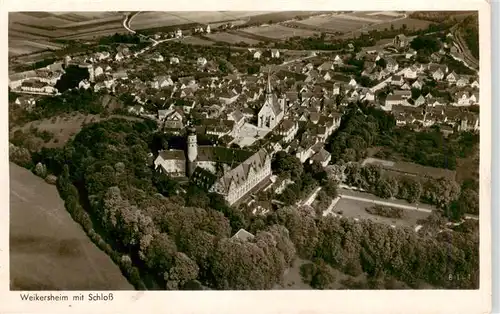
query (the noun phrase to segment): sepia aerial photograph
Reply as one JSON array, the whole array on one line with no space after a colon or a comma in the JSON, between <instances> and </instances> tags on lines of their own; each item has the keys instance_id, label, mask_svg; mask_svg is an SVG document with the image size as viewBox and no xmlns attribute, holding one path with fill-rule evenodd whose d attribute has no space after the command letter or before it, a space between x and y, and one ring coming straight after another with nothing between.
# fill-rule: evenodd
<instances>
[{"instance_id":1,"label":"sepia aerial photograph","mask_svg":"<svg viewBox=\"0 0 500 314\"><path fill-rule=\"evenodd\" d=\"M10 291L147 290L326 290L479 289L479 87L479 20L477 11L236 11L34 12L8 13L8 85L10 209Z\"/></svg>"}]
</instances>

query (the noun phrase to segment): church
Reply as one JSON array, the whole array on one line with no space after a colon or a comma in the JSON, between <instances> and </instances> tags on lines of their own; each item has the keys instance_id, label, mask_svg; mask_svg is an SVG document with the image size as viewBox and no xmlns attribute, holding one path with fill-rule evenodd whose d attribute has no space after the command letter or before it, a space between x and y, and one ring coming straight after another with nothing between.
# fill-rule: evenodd
<instances>
[{"instance_id":1,"label":"church","mask_svg":"<svg viewBox=\"0 0 500 314\"><path fill-rule=\"evenodd\" d=\"M154 162L155 169L163 173L173 177L188 177L190 181L207 191L221 194L230 205L234 204L264 181L271 176L271 157L264 148L254 152L244 150L213 146L199 146L197 143L196 128L188 128L187 133L187 146L186 151L180 150L168 150L160 151Z\"/></svg>"},{"instance_id":2,"label":"church","mask_svg":"<svg viewBox=\"0 0 500 314\"><path fill-rule=\"evenodd\" d=\"M270 75L268 72L268 80L266 88L265 97L264 103L260 110L258 114L258 127L265 129L273 129L280 123L284 116L285 112L285 98L279 98L273 93L270 80Z\"/></svg>"}]
</instances>

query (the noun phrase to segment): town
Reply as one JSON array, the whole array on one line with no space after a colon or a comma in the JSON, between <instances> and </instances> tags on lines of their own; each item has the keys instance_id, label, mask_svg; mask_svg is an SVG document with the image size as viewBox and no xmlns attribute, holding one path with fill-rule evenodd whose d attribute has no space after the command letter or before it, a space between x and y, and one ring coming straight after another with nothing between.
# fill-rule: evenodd
<instances>
[{"instance_id":1,"label":"town","mask_svg":"<svg viewBox=\"0 0 500 314\"><path fill-rule=\"evenodd\" d=\"M456 243L457 257L440 276L428 271L425 267L439 267L433 259L417 265L388 266L393 258L374 251L377 244L358 244L369 237L374 222L388 244L399 237L442 238L478 232L479 85L478 62L458 34L464 20L443 20L425 30L410 32L408 27L385 29L391 36L375 42L373 33L361 33L358 38L334 39L340 35L321 32L308 38L291 37L285 42L236 43L206 42L216 34L236 34L242 26L229 23L203 23L148 32L133 29L133 19L144 13L125 14L123 25L127 32L98 39L99 44L38 67L9 74L10 161L28 169L57 187L68 211L100 248L108 254L137 289L283 289L311 287L318 289L361 288L380 289L418 287L469 288L477 284L478 254L467 242ZM395 255L414 264L426 251L439 252L448 244L444 241L415 247L415 256L403 256L404 242ZM280 256L272 271L250 261L250 253L267 260L273 255ZM470 281L449 280L448 274L461 269ZM278 23L280 27L299 27L300 19ZM231 258L241 259L241 269L227 266ZM460 266L466 249L469 268ZM105 234L97 233L92 225L99 223ZM318 43L316 49L309 49L307 40ZM349 244L333 243L336 237ZM85 194L87 204L77 202ZM263 35L253 35L254 42ZM238 248L235 243L248 243Z\"/></svg>"}]
</instances>

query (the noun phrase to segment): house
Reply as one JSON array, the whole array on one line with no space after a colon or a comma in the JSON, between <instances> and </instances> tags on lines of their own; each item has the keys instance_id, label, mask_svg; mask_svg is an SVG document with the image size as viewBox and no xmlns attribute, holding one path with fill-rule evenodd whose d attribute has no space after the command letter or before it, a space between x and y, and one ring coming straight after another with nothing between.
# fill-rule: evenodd
<instances>
[{"instance_id":1,"label":"house","mask_svg":"<svg viewBox=\"0 0 500 314\"><path fill-rule=\"evenodd\" d=\"M87 89L91 87L91 85L89 81L85 79L81 81L80 80L78 87L79 89L83 89L82 88L86 90Z\"/></svg>"},{"instance_id":2,"label":"house","mask_svg":"<svg viewBox=\"0 0 500 314\"><path fill-rule=\"evenodd\" d=\"M339 95L340 93L341 87L340 83L336 82L335 84L334 82L333 89L333 95Z\"/></svg>"},{"instance_id":3,"label":"house","mask_svg":"<svg viewBox=\"0 0 500 314\"><path fill-rule=\"evenodd\" d=\"M286 143L290 143L295 137L298 131L299 127L298 123L299 122L286 119L285 119L278 125L277 130L277 134L283 136L283 141Z\"/></svg>"},{"instance_id":4,"label":"house","mask_svg":"<svg viewBox=\"0 0 500 314\"><path fill-rule=\"evenodd\" d=\"M154 61L158 62L162 62L164 61L164 57L159 53L157 52L155 53L154 53L151 59Z\"/></svg>"},{"instance_id":5,"label":"house","mask_svg":"<svg viewBox=\"0 0 500 314\"><path fill-rule=\"evenodd\" d=\"M391 73L394 72L396 72L399 68L399 64L392 58L387 58L386 63L386 70Z\"/></svg>"},{"instance_id":6,"label":"house","mask_svg":"<svg viewBox=\"0 0 500 314\"><path fill-rule=\"evenodd\" d=\"M234 128L236 132L237 133L245 123L245 118L243 114L240 110L236 110L229 114L227 119L230 121L234 121L235 125L234 124Z\"/></svg>"},{"instance_id":7,"label":"house","mask_svg":"<svg viewBox=\"0 0 500 314\"><path fill-rule=\"evenodd\" d=\"M197 65L200 67L204 67L207 63L208 62L206 58L202 57L199 57L197 60Z\"/></svg>"},{"instance_id":8,"label":"house","mask_svg":"<svg viewBox=\"0 0 500 314\"><path fill-rule=\"evenodd\" d=\"M261 58L262 54L262 52L258 50L254 52L253 57L255 59L259 60Z\"/></svg>"},{"instance_id":9,"label":"house","mask_svg":"<svg viewBox=\"0 0 500 314\"><path fill-rule=\"evenodd\" d=\"M479 94L478 92L474 92L474 94L473 92L469 99L472 104L474 105L478 105L479 103Z\"/></svg>"},{"instance_id":10,"label":"house","mask_svg":"<svg viewBox=\"0 0 500 314\"><path fill-rule=\"evenodd\" d=\"M404 105L408 102L400 95L388 95L386 98L385 103L385 107L387 108L391 108L392 110L392 106L397 105Z\"/></svg>"},{"instance_id":11,"label":"house","mask_svg":"<svg viewBox=\"0 0 500 314\"><path fill-rule=\"evenodd\" d=\"M348 84L350 87L357 87L358 84L354 78L351 78L351 79Z\"/></svg>"},{"instance_id":12,"label":"house","mask_svg":"<svg viewBox=\"0 0 500 314\"><path fill-rule=\"evenodd\" d=\"M110 53L107 51L103 51L105 52L98 52L95 54L95 58L100 61L107 59L110 57ZM71 60L71 56L70 59L68 60ZM68 55L67 57L69 57Z\"/></svg>"},{"instance_id":13,"label":"house","mask_svg":"<svg viewBox=\"0 0 500 314\"><path fill-rule=\"evenodd\" d=\"M432 53L430 57L431 61L438 63L441 62L442 56L442 55L436 52L435 52L433 53Z\"/></svg>"},{"instance_id":14,"label":"house","mask_svg":"<svg viewBox=\"0 0 500 314\"><path fill-rule=\"evenodd\" d=\"M326 81L330 81L332 78L332 74L331 76L330 72L326 72L323 77L324 80Z\"/></svg>"},{"instance_id":15,"label":"house","mask_svg":"<svg viewBox=\"0 0 500 314\"><path fill-rule=\"evenodd\" d=\"M344 64L343 60L342 59L339 55L336 55L334 59L334 64L340 66Z\"/></svg>"},{"instance_id":16,"label":"house","mask_svg":"<svg viewBox=\"0 0 500 314\"><path fill-rule=\"evenodd\" d=\"M456 86L462 88L468 86L469 86L469 82L470 82L468 77L466 76L460 76L456 82Z\"/></svg>"},{"instance_id":17,"label":"house","mask_svg":"<svg viewBox=\"0 0 500 314\"><path fill-rule=\"evenodd\" d=\"M271 49L271 57L274 58L278 58L280 57L280 53L278 49Z\"/></svg>"},{"instance_id":18,"label":"house","mask_svg":"<svg viewBox=\"0 0 500 314\"><path fill-rule=\"evenodd\" d=\"M181 29L177 29L175 32L175 38L180 38L184 35L183 34Z\"/></svg>"},{"instance_id":19,"label":"house","mask_svg":"<svg viewBox=\"0 0 500 314\"><path fill-rule=\"evenodd\" d=\"M166 113L162 112L162 117L165 123L164 124L165 129L176 130L180 130L184 128L184 118L185 120L184 113L179 109L174 109Z\"/></svg>"},{"instance_id":20,"label":"house","mask_svg":"<svg viewBox=\"0 0 500 314\"><path fill-rule=\"evenodd\" d=\"M322 147L321 149L314 154L311 158L311 162L316 162L320 163L323 167L326 167L329 163L331 160L331 154Z\"/></svg>"},{"instance_id":21,"label":"house","mask_svg":"<svg viewBox=\"0 0 500 314\"><path fill-rule=\"evenodd\" d=\"M403 77L398 75L393 75L391 79L391 85L402 86L404 83Z\"/></svg>"},{"instance_id":22,"label":"house","mask_svg":"<svg viewBox=\"0 0 500 314\"><path fill-rule=\"evenodd\" d=\"M118 70L112 74L112 78L115 80L121 79L119 80L124 80L128 79L128 75L126 71L127 70L121 69L119 70Z\"/></svg>"},{"instance_id":23,"label":"house","mask_svg":"<svg viewBox=\"0 0 500 314\"><path fill-rule=\"evenodd\" d=\"M25 80L27 81L23 81L21 86L21 90L27 92L39 93L48 94L55 94L57 93L57 89L42 82L38 80Z\"/></svg>"},{"instance_id":24,"label":"house","mask_svg":"<svg viewBox=\"0 0 500 314\"><path fill-rule=\"evenodd\" d=\"M456 94L455 97L456 104L459 106L469 106L470 104L470 97L468 92L464 91L463 91Z\"/></svg>"},{"instance_id":25,"label":"house","mask_svg":"<svg viewBox=\"0 0 500 314\"><path fill-rule=\"evenodd\" d=\"M115 61L119 62L123 60L125 58L122 52L118 52L115 56Z\"/></svg>"},{"instance_id":26,"label":"house","mask_svg":"<svg viewBox=\"0 0 500 314\"><path fill-rule=\"evenodd\" d=\"M405 57L406 59L410 59L415 56L416 56L417 52L413 49L411 48L406 52Z\"/></svg>"},{"instance_id":27,"label":"house","mask_svg":"<svg viewBox=\"0 0 500 314\"><path fill-rule=\"evenodd\" d=\"M19 98L18 96L14 102L15 104L24 108L28 110L33 108L36 104L36 100L34 98L26 96L20 96Z\"/></svg>"},{"instance_id":28,"label":"house","mask_svg":"<svg viewBox=\"0 0 500 314\"><path fill-rule=\"evenodd\" d=\"M375 101L375 94L369 90L367 90L364 94L363 96L362 94L361 100L365 100L370 102Z\"/></svg>"},{"instance_id":29,"label":"house","mask_svg":"<svg viewBox=\"0 0 500 314\"><path fill-rule=\"evenodd\" d=\"M169 59L171 65L178 64L180 63L180 61L178 57L170 57L170 61Z\"/></svg>"},{"instance_id":30,"label":"house","mask_svg":"<svg viewBox=\"0 0 500 314\"><path fill-rule=\"evenodd\" d=\"M397 48L405 48L409 43L409 42L407 38L404 34L400 34L396 36L395 37L393 40L393 45Z\"/></svg>"},{"instance_id":31,"label":"house","mask_svg":"<svg viewBox=\"0 0 500 314\"><path fill-rule=\"evenodd\" d=\"M471 84L471 87L475 88L479 88L479 84L478 80L474 80Z\"/></svg>"},{"instance_id":32,"label":"house","mask_svg":"<svg viewBox=\"0 0 500 314\"><path fill-rule=\"evenodd\" d=\"M132 106L128 107L127 111L134 114L139 115L143 113L144 113L144 107L140 105L135 105L137 106Z\"/></svg>"},{"instance_id":33,"label":"house","mask_svg":"<svg viewBox=\"0 0 500 314\"><path fill-rule=\"evenodd\" d=\"M422 89L423 85L424 85L423 80L419 79L416 80L416 81L412 83L411 87L414 88L418 89Z\"/></svg>"},{"instance_id":34,"label":"house","mask_svg":"<svg viewBox=\"0 0 500 314\"><path fill-rule=\"evenodd\" d=\"M203 121L203 125L205 125L205 128L206 134L213 135L220 137L231 134L230 133L235 136L235 122L230 120L210 119L208 119Z\"/></svg>"},{"instance_id":35,"label":"house","mask_svg":"<svg viewBox=\"0 0 500 314\"><path fill-rule=\"evenodd\" d=\"M416 106L420 106L425 104L426 102L426 100L423 95L421 95L414 101L414 105Z\"/></svg>"},{"instance_id":36,"label":"house","mask_svg":"<svg viewBox=\"0 0 500 314\"><path fill-rule=\"evenodd\" d=\"M439 81L443 79L445 74L441 69L442 68L438 68L437 70L432 73L432 76L434 80Z\"/></svg>"},{"instance_id":37,"label":"house","mask_svg":"<svg viewBox=\"0 0 500 314\"><path fill-rule=\"evenodd\" d=\"M405 82L400 88L403 90L411 90L411 87L409 83L407 82Z\"/></svg>"},{"instance_id":38,"label":"house","mask_svg":"<svg viewBox=\"0 0 500 314\"><path fill-rule=\"evenodd\" d=\"M452 72L446 76L446 81L451 84L456 83L459 78L457 74L454 71Z\"/></svg>"},{"instance_id":39,"label":"house","mask_svg":"<svg viewBox=\"0 0 500 314\"><path fill-rule=\"evenodd\" d=\"M97 66L94 70L94 76L97 77L98 77L104 74L104 70L101 66Z\"/></svg>"},{"instance_id":40,"label":"house","mask_svg":"<svg viewBox=\"0 0 500 314\"><path fill-rule=\"evenodd\" d=\"M404 73L404 77L407 79L416 79L417 77L417 68L415 66L411 66L411 67L406 68Z\"/></svg>"},{"instance_id":41,"label":"house","mask_svg":"<svg viewBox=\"0 0 500 314\"><path fill-rule=\"evenodd\" d=\"M430 102L428 102L428 105L432 107L441 106L442 106L446 105L446 101L444 99L440 98L435 98Z\"/></svg>"},{"instance_id":42,"label":"house","mask_svg":"<svg viewBox=\"0 0 500 314\"><path fill-rule=\"evenodd\" d=\"M244 242L251 240L254 238L254 235L244 229L240 229L233 237L234 239L238 239Z\"/></svg>"},{"instance_id":43,"label":"house","mask_svg":"<svg viewBox=\"0 0 500 314\"><path fill-rule=\"evenodd\" d=\"M333 70L334 68L334 64L331 62L329 61L327 61L321 64L321 65L317 67L318 71L322 72L327 71Z\"/></svg>"},{"instance_id":44,"label":"house","mask_svg":"<svg viewBox=\"0 0 500 314\"><path fill-rule=\"evenodd\" d=\"M407 90L395 90L394 93L394 95L399 95L403 98L406 99L410 99L412 94L411 91Z\"/></svg>"}]
</instances>

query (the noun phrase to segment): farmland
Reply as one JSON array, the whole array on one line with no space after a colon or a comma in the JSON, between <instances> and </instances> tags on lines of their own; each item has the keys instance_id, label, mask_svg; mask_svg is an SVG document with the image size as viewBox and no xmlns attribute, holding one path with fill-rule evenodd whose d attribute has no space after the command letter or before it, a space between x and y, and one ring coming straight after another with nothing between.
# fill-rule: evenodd
<instances>
[{"instance_id":1,"label":"farmland","mask_svg":"<svg viewBox=\"0 0 500 314\"><path fill-rule=\"evenodd\" d=\"M9 14L9 54L12 56L17 56L30 54L48 50L56 50L62 48L62 46L53 42L54 39L61 38L73 39L80 38L86 39L95 36L103 36L125 31L121 25L122 14L109 12L80 12L76 13L56 12L15 12Z\"/></svg>"},{"instance_id":2,"label":"farmland","mask_svg":"<svg viewBox=\"0 0 500 314\"><path fill-rule=\"evenodd\" d=\"M204 12L192 11L188 12L182 11L179 12L173 11L167 12L141 12L132 18L130 23L130 27L135 30L142 30L154 28L158 28L189 24L212 24L228 21L245 23L251 16L266 13L261 11L243 12L205 11Z\"/></svg>"},{"instance_id":3,"label":"farmland","mask_svg":"<svg viewBox=\"0 0 500 314\"><path fill-rule=\"evenodd\" d=\"M241 36L240 36L236 34L224 32L219 32L221 33L217 33L206 35L209 38L215 41L225 42L231 44L236 44L242 42L244 42L250 45L254 45L259 43L259 41L257 40Z\"/></svg>"},{"instance_id":4,"label":"farmland","mask_svg":"<svg viewBox=\"0 0 500 314\"><path fill-rule=\"evenodd\" d=\"M273 40L283 40L288 38L297 36L302 37L309 37L314 35L318 33L310 30L292 28L276 24L270 25L263 25L256 27L252 27L246 28L241 30L242 33L246 33L257 36L262 37Z\"/></svg>"},{"instance_id":5,"label":"farmland","mask_svg":"<svg viewBox=\"0 0 500 314\"><path fill-rule=\"evenodd\" d=\"M122 275L120 270L105 253L100 250L91 242L78 224L71 218L58 194L56 187L45 183L43 179L37 177L29 171L10 162L10 289L18 290L133 290L133 288Z\"/></svg>"},{"instance_id":6,"label":"farmland","mask_svg":"<svg viewBox=\"0 0 500 314\"><path fill-rule=\"evenodd\" d=\"M401 19L403 16L399 14L386 14L390 12L356 12L352 13L341 13L327 14L311 17L300 21L296 21L289 23L294 27L329 32L336 32L345 33L368 28L373 25L388 23L394 20Z\"/></svg>"}]
</instances>

